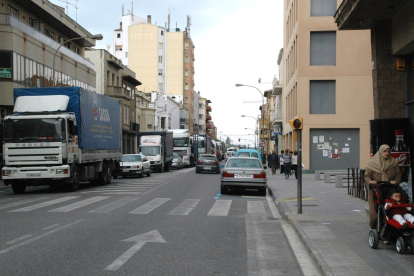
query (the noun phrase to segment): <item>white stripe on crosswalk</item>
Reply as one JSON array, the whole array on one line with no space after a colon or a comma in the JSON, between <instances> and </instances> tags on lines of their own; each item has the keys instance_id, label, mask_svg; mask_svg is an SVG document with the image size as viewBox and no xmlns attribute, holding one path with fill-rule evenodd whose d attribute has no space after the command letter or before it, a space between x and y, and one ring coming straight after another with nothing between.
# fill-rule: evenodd
<instances>
[{"instance_id":1,"label":"white stripe on crosswalk","mask_svg":"<svg viewBox=\"0 0 414 276\"><path fill-rule=\"evenodd\" d=\"M170 215L188 215L198 203L199 203L200 199L187 199L169 213L167 214Z\"/></svg>"},{"instance_id":2,"label":"white stripe on crosswalk","mask_svg":"<svg viewBox=\"0 0 414 276\"><path fill-rule=\"evenodd\" d=\"M21 205L32 202L42 200L47 198L49 197L39 197L41 198L31 199L23 200L16 202L6 204L2 205L0 205L0 210L3 209L11 207L15 207L16 206Z\"/></svg>"},{"instance_id":3,"label":"white stripe on crosswalk","mask_svg":"<svg viewBox=\"0 0 414 276\"><path fill-rule=\"evenodd\" d=\"M230 207L232 202L232 200L216 200L215 204L213 206L207 215L208 216L227 216L229 212Z\"/></svg>"},{"instance_id":4,"label":"white stripe on crosswalk","mask_svg":"<svg viewBox=\"0 0 414 276\"><path fill-rule=\"evenodd\" d=\"M247 211L249 214L253 214L266 215L266 213L263 202L261 201L248 201L247 204Z\"/></svg>"},{"instance_id":5,"label":"white stripe on crosswalk","mask_svg":"<svg viewBox=\"0 0 414 276\"><path fill-rule=\"evenodd\" d=\"M149 202L130 212L128 213L133 214L147 214L153 210L160 206L171 199L172 198L155 198L155 199Z\"/></svg>"},{"instance_id":6,"label":"white stripe on crosswalk","mask_svg":"<svg viewBox=\"0 0 414 276\"><path fill-rule=\"evenodd\" d=\"M111 192L109 191L105 192L107 191L97 192L92 191L90 192L82 192L85 193L96 193L94 194L98 193L102 195L137 195L141 193L142 192L126 192L128 191L122 192Z\"/></svg>"},{"instance_id":7,"label":"white stripe on crosswalk","mask_svg":"<svg viewBox=\"0 0 414 276\"><path fill-rule=\"evenodd\" d=\"M26 212L42 208L48 206L71 200L77 198L81 196L67 196L62 198L61 198L49 201L48 201L34 205L18 209L10 211L8 212Z\"/></svg>"},{"instance_id":8,"label":"white stripe on crosswalk","mask_svg":"<svg viewBox=\"0 0 414 276\"><path fill-rule=\"evenodd\" d=\"M95 197L94 197L81 201L65 206L55 209L48 211L51 212L67 212L83 207L103 200L108 198L110 197L104 196L97 196Z\"/></svg>"},{"instance_id":9,"label":"white stripe on crosswalk","mask_svg":"<svg viewBox=\"0 0 414 276\"><path fill-rule=\"evenodd\" d=\"M103 206L94 210L89 211L89 213L108 213L111 211L121 207L131 202L136 200L137 198L126 197L111 203Z\"/></svg>"},{"instance_id":10,"label":"white stripe on crosswalk","mask_svg":"<svg viewBox=\"0 0 414 276\"><path fill-rule=\"evenodd\" d=\"M89 192L110 192L123 191L121 192L128 191L133 191L144 190L141 188L142 189L138 188L133 188L135 189L99 189L91 191Z\"/></svg>"}]
</instances>

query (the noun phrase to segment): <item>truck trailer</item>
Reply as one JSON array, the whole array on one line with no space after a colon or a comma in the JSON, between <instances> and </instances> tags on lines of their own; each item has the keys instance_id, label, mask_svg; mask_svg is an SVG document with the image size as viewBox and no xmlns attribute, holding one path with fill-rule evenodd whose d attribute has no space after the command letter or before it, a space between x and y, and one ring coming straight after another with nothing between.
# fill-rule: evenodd
<instances>
[{"instance_id":1,"label":"truck trailer","mask_svg":"<svg viewBox=\"0 0 414 276\"><path fill-rule=\"evenodd\" d=\"M170 165L172 164L173 156L173 133L170 131L162 131L158 132L141 132L137 133L138 148L138 152L143 154L147 157L151 164L151 169L159 171L169 171Z\"/></svg>"},{"instance_id":2,"label":"truck trailer","mask_svg":"<svg viewBox=\"0 0 414 276\"><path fill-rule=\"evenodd\" d=\"M77 87L61 87L57 88L24 88L14 89L14 114L5 117L4 122L3 156L4 164L2 175L5 185L11 185L14 193L24 193L27 186L64 186L71 191L77 190L80 182L85 181L102 185L110 183L113 171L118 168L122 155L122 142L120 101L106 96Z\"/></svg>"}]
</instances>

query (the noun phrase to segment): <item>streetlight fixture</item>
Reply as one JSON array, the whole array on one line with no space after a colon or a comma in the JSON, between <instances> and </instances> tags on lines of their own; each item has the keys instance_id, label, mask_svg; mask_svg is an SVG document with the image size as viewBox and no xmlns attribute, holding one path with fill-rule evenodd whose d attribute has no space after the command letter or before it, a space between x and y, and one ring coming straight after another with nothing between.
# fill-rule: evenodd
<instances>
[{"instance_id":1,"label":"streetlight fixture","mask_svg":"<svg viewBox=\"0 0 414 276\"><path fill-rule=\"evenodd\" d=\"M252 135L255 135L255 139L254 144L255 144L255 148L257 148L256 139L256 131L254 129L248 128L243 128L246 130L252 130L254 134Z\"/></svg>"},{"instance_id":2,"label":"streetlight fixture","mask_svg":"<svg viewBox=\"0 0 414 276\"><path fill-rule=\"evenodd\" d=\"M53 60L52 81L52 87L55 87L55 60L57 53L62 46L66 43L70 41L81 39L89 38L92 39L97 40L101 40L103 39L103 35L101 34L95 34L97 35L92 35L84 37L80 37L69 39L61 43L59 47L57 49L54 54Z\"/></svg>"}]
</instances>

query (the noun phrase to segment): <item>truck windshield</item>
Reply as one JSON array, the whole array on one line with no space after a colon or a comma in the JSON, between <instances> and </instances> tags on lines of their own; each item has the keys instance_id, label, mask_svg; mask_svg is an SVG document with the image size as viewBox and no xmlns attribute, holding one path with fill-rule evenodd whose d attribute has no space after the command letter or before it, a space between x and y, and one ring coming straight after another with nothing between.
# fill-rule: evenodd
<instances>
[{"instance_id":1,"label":"truck windshield","mask_svg":"<svg viewBox=\"0 0 414 276\"><path fill-rule=\"evenodd\" d=\"M204 140L198 140L198 147L200 148L204 148L205 147L205 143Z\"/></svg>"},{"instance_id":2,"label":"truck windshield","mask_svg":"<svg viewBox=\"0 0 414 276\"><path fill-rule=\"evenodd\" d=\"M57 119L48 119L45 118L41 119L11 119L5 120L4 127L4 140L7 141L59 141L65 140L66 136L65 129L65 120L56 118Z\"/></svg>"},{"instance_id":3,"label":"truck windshield","mask_svg":"<svg viewBox=\"0 0 414 276\"><path fill-rule=\"evenodd\" d=\"M142 152L142 154L149 156L155 156L160 154L160 147L158 146L145 146L140 148L140 152Z\"/></svg>"},{"instance_id":4,"label":"truck windshield","mask_svg":"<svg viewBox=\"0 0 414 276\"><path fill-rule=\"evenodd\" d=\"M188 138L184 137L185 138L174 138L173 141L173 146L176 147L188 147Z\"/></svg>"}]
</instances>

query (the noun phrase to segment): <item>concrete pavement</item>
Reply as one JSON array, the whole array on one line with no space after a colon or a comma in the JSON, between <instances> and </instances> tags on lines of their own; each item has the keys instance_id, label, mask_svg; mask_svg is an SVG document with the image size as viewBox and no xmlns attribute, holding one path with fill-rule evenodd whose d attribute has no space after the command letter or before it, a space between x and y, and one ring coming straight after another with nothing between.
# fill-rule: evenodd
<instances>
[{"instance_id":1,"label":"concrete pavement","mask_svg":"<svg viewBox=\"0 0 414 276\"><path fill-rule=\"evenodd\" d=\"M293 175L287 180L278 171L274 176L268 168L268 189L278 208L283 218L293 226L315 263L321 271L322 275L414 275L413 255L396 253L395 244L386 245L381 242L379 248L375 250L368 245L368 236L369 230L367 209L368 202L349 195L347 188L336 188L334 183L326 183L322 180L315 180L314 174L303 174L302 205L302 214L297 213L297 181Z\"/></svg>"}]
</instances>

